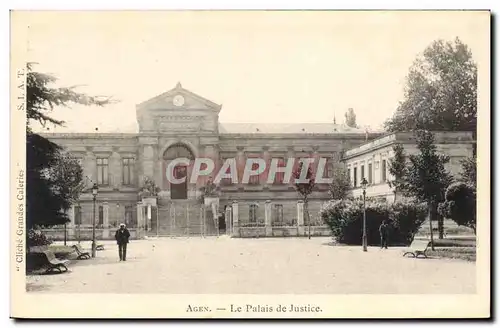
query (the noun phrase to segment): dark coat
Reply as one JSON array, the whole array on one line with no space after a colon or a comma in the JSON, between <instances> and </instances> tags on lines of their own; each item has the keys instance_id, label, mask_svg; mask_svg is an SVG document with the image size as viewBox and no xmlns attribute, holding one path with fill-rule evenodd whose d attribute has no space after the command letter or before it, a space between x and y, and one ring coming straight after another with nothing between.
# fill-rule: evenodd
<instances>
[{"instance_id":1,"label":"dark coat","mask_svg":"<svg viewBox=\"0 0 500 328\"><path fill-rule=\"evenodd\" d=\"M128 230L129 229L124 228L122 231L122 229L118 229L115 234L115 238L117 242L117 244L124 244L129 243L129 240L130 234Z\"/></svg>"},{"instance_id":2,"label":"dark coat","mask_svg":"<svg viewBox=\"0 0 500 328\"><path fill-rule=\"evenodd\" d=\"M387 238L389 234L389 225L385 224L386 225L382 224L379 228L380 236L384 238Z\"/></svg>"}]
</instances>

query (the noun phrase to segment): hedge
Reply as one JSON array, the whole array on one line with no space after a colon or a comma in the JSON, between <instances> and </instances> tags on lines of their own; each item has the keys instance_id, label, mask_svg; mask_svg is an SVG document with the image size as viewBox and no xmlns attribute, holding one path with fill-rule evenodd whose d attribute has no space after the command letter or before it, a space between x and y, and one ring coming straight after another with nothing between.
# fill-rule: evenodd
<instances>
[{"instance_id":1,"label":"hedge","mask_svg":"<svg viewBox=\"0 0 500 328\"><path fill-rule=\"evenodd\" d=\"M404 199L393 203L389 203L372 200L366 200L366 207L367 238L369 245L380 245L380 240L379 227L383 220L386 220L390 227L390 231L388 245L409 245L412 241L414 236L425 220L427 215L427 208L425 204L421 204L411 200ZM329 227L336 242L353 245L361 245L362 241L363 211L363 200L333 200L324 204L319 212L322 219Z\"/></svg>"}]
</instances>

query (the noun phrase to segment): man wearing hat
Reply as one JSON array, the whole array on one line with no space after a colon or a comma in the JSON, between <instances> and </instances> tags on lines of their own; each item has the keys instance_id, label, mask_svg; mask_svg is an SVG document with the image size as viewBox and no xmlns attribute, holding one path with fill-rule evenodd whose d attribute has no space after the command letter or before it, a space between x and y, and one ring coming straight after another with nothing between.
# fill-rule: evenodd
<instances>
[{"instance_id":1,"label":"man wearing hat","mask_svg":"<svg viewBox=\"0 0 500 328\"><path fill-rule=\"evenodd\" d=\"M120 261L126 261L126 253L127 245L129 241L130 234L124 223L120 223L120 228L116 231L115 236L118 245Z\"/></svg>"}]
</instances>

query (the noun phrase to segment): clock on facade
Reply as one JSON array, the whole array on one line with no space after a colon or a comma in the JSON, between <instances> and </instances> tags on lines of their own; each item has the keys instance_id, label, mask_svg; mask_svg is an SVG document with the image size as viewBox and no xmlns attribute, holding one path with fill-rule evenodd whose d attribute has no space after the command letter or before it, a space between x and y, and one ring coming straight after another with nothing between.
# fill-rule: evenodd
<instances>
[{"instance_id":1,"label":"clock on facade","mask_svg":"<svg viewBox=\"0 0 500 328\"><path fill-rule=\"evenodd\" d=\"M184 97L181 95L176 95L173 99L173 104L176 106L182 106L184 103Z\"/></svg>"}]
</instances>

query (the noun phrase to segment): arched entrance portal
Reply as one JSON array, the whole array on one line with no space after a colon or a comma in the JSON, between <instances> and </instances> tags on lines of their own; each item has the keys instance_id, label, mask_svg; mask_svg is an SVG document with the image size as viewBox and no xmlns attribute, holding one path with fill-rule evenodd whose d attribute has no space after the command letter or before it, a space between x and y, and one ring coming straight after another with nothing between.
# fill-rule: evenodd
<instances>
[{"instance_id":1,"label":"arched entrance portal","mask_svg":"<svg viewBox=\"0 0 500 328\"><path fill-rule=\"evenodd\" d=\"M180 179L186 177L185 181L179 184L175 184L168 181L164 173L164 186L170 190L170 196L172 200L181 199L188 199L188 170L191 168L188 166L179 164L174 167L173 175L176 179ZM171 161L178 158L188 158L191 162L194 161L194 157L192 153L186 145L180 144L176 144L171 146L165 151L163 155L164 165L164 172L166 172L166 169Z\"/></svg>"}]
</instances>

